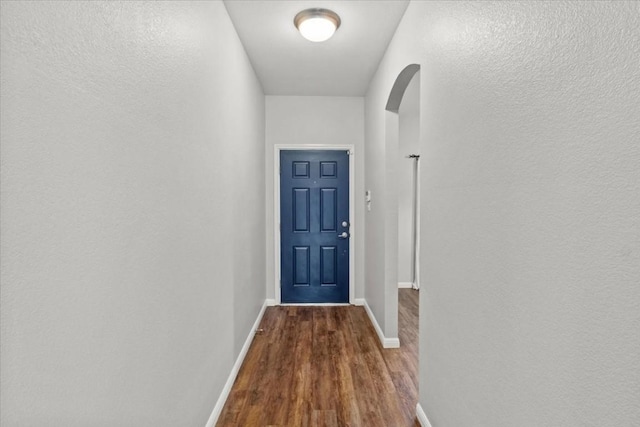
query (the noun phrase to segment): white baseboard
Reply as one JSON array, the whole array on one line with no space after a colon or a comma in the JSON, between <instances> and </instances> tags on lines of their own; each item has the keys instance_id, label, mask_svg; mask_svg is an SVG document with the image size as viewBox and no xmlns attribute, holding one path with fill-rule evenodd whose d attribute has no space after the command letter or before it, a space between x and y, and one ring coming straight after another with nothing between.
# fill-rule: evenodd
<instances>
[{"instance_id":1,"label":"white baseboard","mask_svg":"<svg viewBox=\"0 0 640 427\"><path fill-rule=\"evenodd\" d=\"M432 426L420 404L421 403L417 403L416 408L416 415L421 426L424 427L432 427Z\"/></svg>"},{"instance_id":2,"label":"white baseboard","mask_svg":"<svg viewBox=\"0 0 640 427\"><path fill-rule=\"evenodd\" d=\"M282 303L279 305L284 306L300 306L323 307L321 306L327 307L346 306L350 306L350 304L348 303Z\"/></svg>"},{"instance_id":3,"label":"white baseboard","mask_svg":"<svg viewBox=\"0 0 640 427\"><path fill-rule=\"evenodd\" d=\"M411 282L399 282L398 284L398 288L413 288L413 283Z\"/></svg>"},{"instance_id":4,"label":"white baseboard","mask_svg":"<svg viewBox=\"0 0 640 427\"><path fill-rule=\"evenodd\" d=\"M269 301L276 301L272 300L265 300L258 315L240 352L233 366L230 374L220 395L205 427L214 427L217 422L220 415L232 388L238 373L255 335L256 330L258 329L267 306L270 306Z\"/></svg>"},{"instance_id":5,"label":"white baseboard","mask_svg":"<svg viewBox=\"0 0 640 427\"><path fill-rule=\"evenodd\" d=\"M364 300L364 307L375 329L383 348L400 348L399 338L386 338L375 317L366 300Z\"/></svg>"},{"instance_id":6,"label":"white baseboard","mask_svg":"<svg viewBox=\"0 0 640 427\"><path fill-rule=\"evenodd\" d=\"M276 300L274 299L266 299L265 302L266 306L275 306L276 304Z\"/></svg>"},{"instance_id":7,"label":"white baseboard","mask_svg":"<svg viewBox=\"0 0 640 427\"><path fill-rule=\"evenodd\" d=\"M354 298L354 303L352 303L356 306L364 306L365 304L365 299L363 298L356 298L355 300Z\"/></svg>"}]
</instances>

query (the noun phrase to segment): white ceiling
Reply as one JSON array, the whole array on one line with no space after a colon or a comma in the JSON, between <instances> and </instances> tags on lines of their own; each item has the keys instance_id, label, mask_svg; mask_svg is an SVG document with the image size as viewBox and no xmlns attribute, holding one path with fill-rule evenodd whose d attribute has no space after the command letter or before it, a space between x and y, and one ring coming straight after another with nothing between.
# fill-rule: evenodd
<instances>
[{"instance_id":1,"label":"white ceiling","mask_svg":"<svg viewBox=\"0 0 640 427\"><path fill-rule=\"evenodd\" d=\"M401 19L410 0L343 0L339 1L253 0L224 0L227 10L267 95L313 95L336 96L360 96L364 95L371 79ZM321 43L314 43L306 40L298 32L293 23L294 16L300 11L312 7L318 7L330 9L337 13L343 22L331 40Z\"/></svg>"}]
</instances>

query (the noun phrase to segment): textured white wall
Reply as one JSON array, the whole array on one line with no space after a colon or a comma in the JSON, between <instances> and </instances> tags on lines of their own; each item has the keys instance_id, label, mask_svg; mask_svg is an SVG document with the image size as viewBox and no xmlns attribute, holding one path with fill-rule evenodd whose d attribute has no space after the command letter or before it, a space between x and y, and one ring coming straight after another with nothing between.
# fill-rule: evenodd
<instances>
[{"instance_id":1,"label":"textured white wall","mask_svg":"<svg viewBox=\"0 0 640 427\"><path fill-rule=\"evenodd\" d=\"M266 200L266 232L267 298L275 298L274 245L274 174L274 144L353 144L355 148L355 234L355 298L364 298L364 236L362 231L364 222L364 99L359 97L284 96L266 96L266 158L265 188Z\"/></svg>"},{"instance_id":2,"label":"textured white wall","mask_svg":"<svg viewBox=\"0 0 640 427\"><path fill-rule=\"evenodd\" d=\"M397 74L409 63L421 64L422 238L421 270L425 279L420 300L420 401L434 427L459 426L608 426L630 426L640 424L640 99L640 2L411 2L366 97L367 172L384 167L384 104ZM383 287L366 279L367 301L383 299ZM366 187L385 188L381 177L367 173ZM379 217L367 216L367 233L384 224ZM376 251L367 250L367 265L380 265ZM367 235L367 249L379 235Z\"/></svg>"},{"instance_id":3,"label":"textured white wall","mask_svg":"<svg viewBox=\"0 0 640 427\"><path fill-rule=\"evenodd\" d=\"M398 111L399 129L399 141L397 179L396 183L398 196L398 283L411 283L413 279L414 235L414 205L415 179L414 164L416 160L406 157L411 154L420 154L419 135L419 95L420 85L419 74L415 74L407 87Z\"/></svg>"},{"instance_id":4,"label":"textured white wall","mask_svg":"<svg viewBox=\"0 0 640 427\"><path fill-rule=\"evenodd\" d=\"M1 398L2 426L204 426L264 299L264 99L260 86L221 2L2 2L1 23L1 301L2 305Z\"/></svg>"},{"instance_id":5,"label":"textured white wall","mask_svg":"<svg viewBox=\"0 0 640 427\"><path fill-rule=\"evenodd\" d=\"M385 122L384 107L387 101L374 79L365 99L365 191L371 191L370 209L365 214L365 245L367 249L365 253L365 298L384 334L385 331L385 301L386 293L384 275L385 277L385 212L384 197L385 169ZM371 92L376 92L375 100ZM392 287L397 288L395 282ZM381 74L377 71L376 76Z\"/></svg>"}]
</instances>

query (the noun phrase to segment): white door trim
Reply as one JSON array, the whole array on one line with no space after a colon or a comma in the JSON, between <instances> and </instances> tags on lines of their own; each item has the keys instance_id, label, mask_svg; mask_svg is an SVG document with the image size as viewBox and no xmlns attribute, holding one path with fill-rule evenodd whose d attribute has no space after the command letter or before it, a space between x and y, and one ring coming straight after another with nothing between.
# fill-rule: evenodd
<instances>
[{"instance_id":1,"label":"white door trim","mask_svg":"<svg viewBox=\"0 0 640 427\"><path fill-rule=\"evenodd\" d=\"M281 258L280 254L281 248L280 223L280 152L284 150L349 150L349 221L350 225L349 252L349 303L354 305L355 271L355 239L356 233L354 197L355 191L355 147L351 144L341 144L337 145L323 144L307 144L303 145L289 144L274 144L274 241L275 301L277 305L281 304Z\"/></svg>"}]
</instances>

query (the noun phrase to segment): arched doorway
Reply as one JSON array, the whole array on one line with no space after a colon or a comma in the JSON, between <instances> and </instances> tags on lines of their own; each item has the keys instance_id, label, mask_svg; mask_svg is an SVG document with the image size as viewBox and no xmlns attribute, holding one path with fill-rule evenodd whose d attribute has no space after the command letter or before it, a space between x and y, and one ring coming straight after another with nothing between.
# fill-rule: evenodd
<instances>
[{"instance_id":1,"label":"arched doorway","mask_svg":"<svg viewBox=\"0 0 640 427\"><path fill-rule=\"evenodd\" d=\"M389 95L385 109L385 147L387 155L386 179L388 186L386 201L387 219L385 226L385 239L387 250L385 257L386 312L392 329L396 329L399 345L403 345L402 335L406 335L404 341L414 348L417 356L418 292L420 281L418 264L419 250L419 200L418 195L420 146L419 141L420 130L419 125L420 86L419 75L420 65L411 63L399 73ZM400 287L414 290L398 289Z\"/></svg>"}]
</instances>

